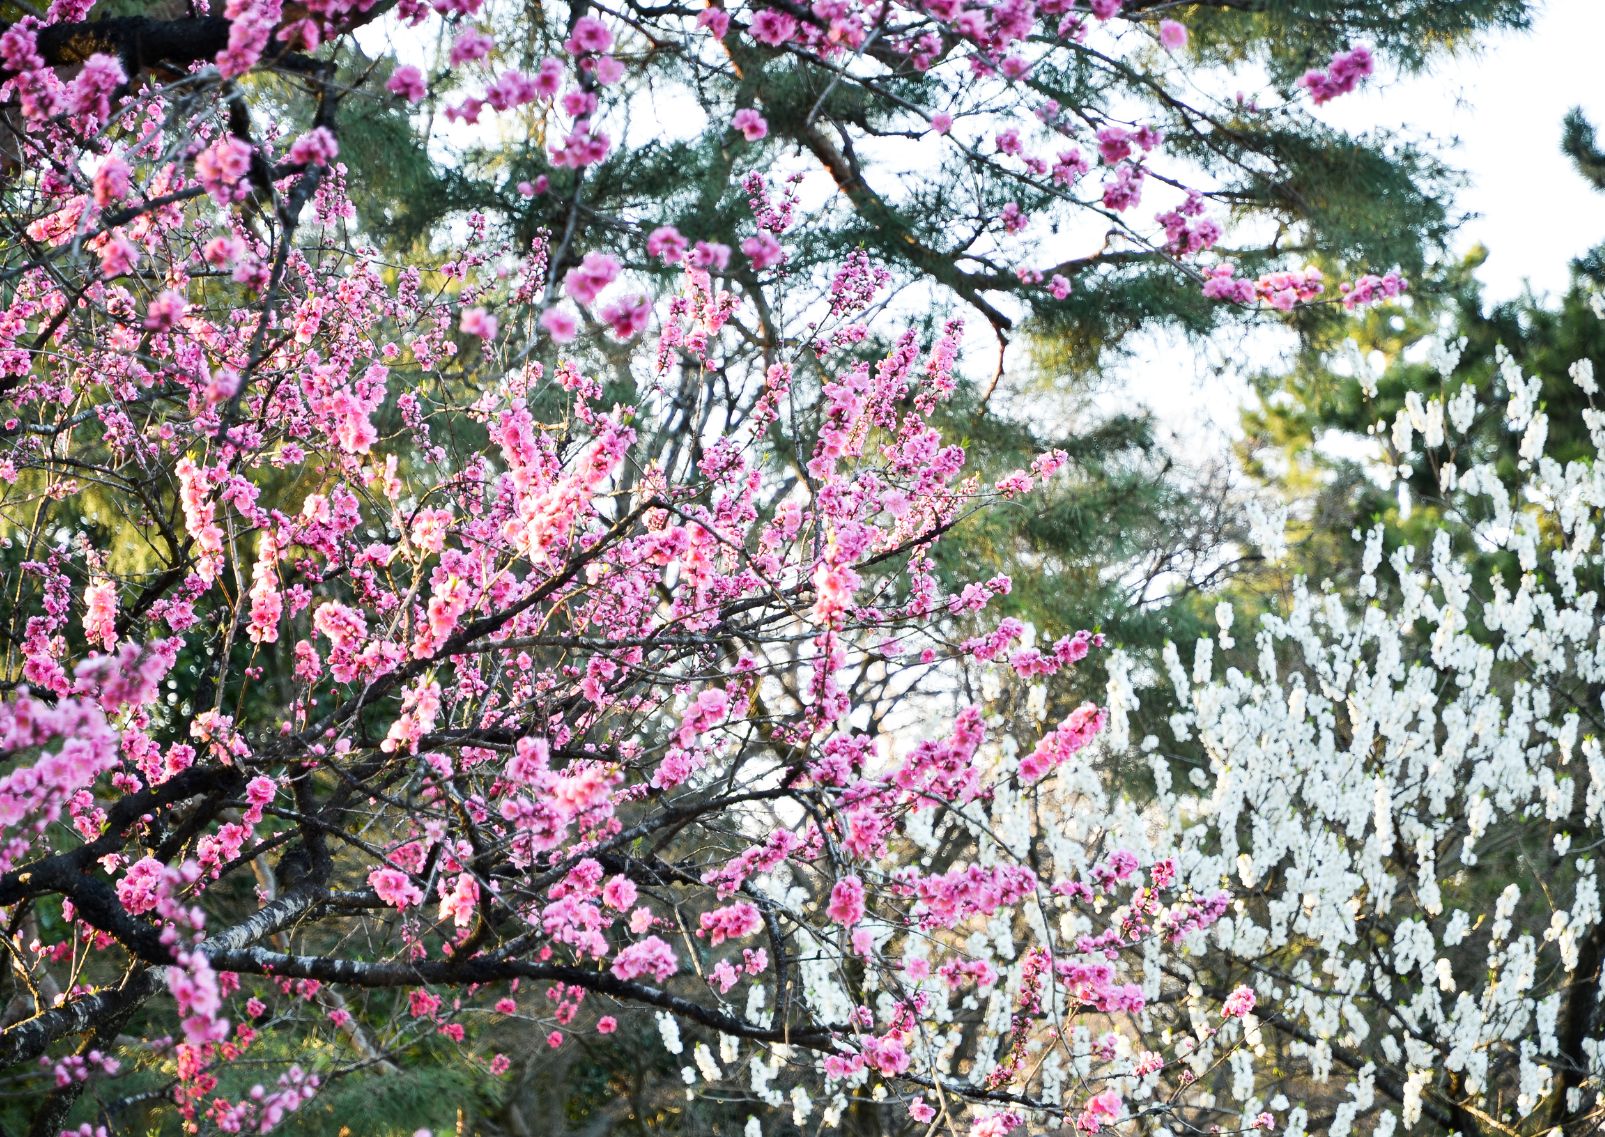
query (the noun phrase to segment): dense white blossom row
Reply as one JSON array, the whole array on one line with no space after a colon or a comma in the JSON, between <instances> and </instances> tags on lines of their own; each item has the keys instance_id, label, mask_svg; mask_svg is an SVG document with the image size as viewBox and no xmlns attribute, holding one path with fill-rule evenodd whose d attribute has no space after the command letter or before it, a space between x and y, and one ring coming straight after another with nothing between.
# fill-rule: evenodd
<instances>
[{"instance_id":1,"label":"dense white blossom row","mask_svg":"<svg viewBox=\"0 0 1605 1137\"><path fill-rule=\"evenodd\" d=\"M1463 384L1448 400L1411 395L1393 422L1378 424L1399 466L1437 469L1444 524L1421 549L1380 525L1356 536L1359 595L1300 581L1284 609L1262 618L1252 633L1253 656L1234 650L1232 612L1219 612L1220 634L1195 645L1190 667L1173 647L1164 660L1175 709L1167 745L1148 738L1156 792L1127 809L1093 783L1074 786L1093 817L1145 858L1176 857L1184 878L1201 886L1228 883L1237 901L1193 959L1191 979L1208 991L1250 981L1269 1004L1260 1035L1279 1058L1231 1081L1247 1118L1267 1092L1292 1100L1287 1132L1390 1134L1395 1131L1573 1132L1598 1121L1598 1091L1605 1068L1598 968L1605 943L1596 858L1605 837L1605 759L1600 744L1605 648L1600 612L1605 467L1595 459L1558 464L1543 452L1552 426L1539 404L1541 385L1501 354L1502 423L1520 460L1519 484L1508 485L1491 464L1456 466L1454 458L1479 451L1466 437L1498 401ZM1111 667L1112 746L1126 747L1137 676L1127 659ZM1164 753L1203 755L1208 771L1176 786ZM1254 521L1270 558L1284 553L1280 521L1262 509ZM1605 449L1605 415L1589 409L1583 421L1597 452ZM1592 366L1573 367L1572 379L1591 396Z\"/></svg>"}]
</instances>

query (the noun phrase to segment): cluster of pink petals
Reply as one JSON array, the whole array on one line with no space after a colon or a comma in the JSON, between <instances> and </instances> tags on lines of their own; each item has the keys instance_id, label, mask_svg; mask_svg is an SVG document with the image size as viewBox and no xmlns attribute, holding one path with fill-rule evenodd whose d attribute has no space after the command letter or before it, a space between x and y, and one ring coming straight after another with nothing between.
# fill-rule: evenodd
<instances>
[{"instance_id":1,"label":"cluster of pink petals","mask_svg":"<svg viewBox=\"0 0 1605 1137\"><path fill-rule=\"evenodd\" d=\"M1316 300L1325 290L1324 278L1319 270L1312 267L1299 271L1278 271L1262 274L1257 280L1235 277L1235 266L1223 264L1208 270L1202 292L1206 298L1222 300L1242 305L1249 305L1263 301L1279 311L1290 311L1298 305Z\"/></svg>"},{"instance_id":2,"label":"cluster of pink petals","mask_svg":"<svg viewBox=\"0 0 1605 1137\"><path fill-rule=\"evenodd\" d=\"M1346 310L1352 310L1357 307L1396 298L1407 290L1407 281L1394 270L1382 275L1364 274L1351 283L1346 282L1339 285L1343 305Z\"/></svg>"},{"instance_id":3,"label":"cluster of pink petals","mask_svg":"<svg viewBox=\"0 0 1605 1137\"><path fill-rule=\"evenodd\" d=\"M1362 45L1335 53L1326 68L1308 70L1298 81L1298 85L1309 91L1315 104L1320 105L1354 90L1361 81L1373 73L1374 60L1370 49Z\"/></svg>"},{"instance_id":4,"label":"cluster of pink petals","mask_svg":"<svg viewBox=\"0 0 1605 1137\"><path fill-rule=\"evenodd\" d=\"M863 919L866 911L864 885L858 877L849 875L836 882L832 889L825 913L835 924L851 929Z\"/></svg>"},{"instance_id":5,"label":"cluster of pink petals","mask_svg":"<svg viewBox=\"0 0 1605 1137\"><path fill-rule=\"evenodd\" d=\"M1299 305L1315 301L1326 292L1324 279L1319 270L1309 267L1301 271L1279 271L1267 273L1254 280L1236 276L1235 267L1230 264L1220 264L1206 271L1203 293L1206 297L1246 306L1262 302L1280 311L1290 311ZM1340 283L1339 290L1344 308L1349 309L1398 297L1407 290L1407 281L1395 270L1383 275L1365 274L1350 283Z\"/></svg>"},{"instance_id":6,"label":"cluster of pink petals","mask_svg":"<svg viewBox=\"0 0 1605 1137\"><path fill-rule=\"evenodd\" d=\"M423 892L410 878L407 874L396 869L380 868L369 873L368 881L381 901L399 909L420 905L424 898Z\"/></svg>"},{"instance_id":7,"label":"cluster of pink petals","mask_svg":"<svg viewBox=\"0 0 1605 1137\"><path fill-rule=\"evenodd\" d=\"M668 979L678 970L679 964L673 949L658 936L648 936L616 952L610 969L613 975L622 980L629 981L646 975L660 982Z\"/></svg>"},{"instance_id":8,"label":"cluster of pink petals","mask_svg":"<svg viewBox=\"0 0 1605 1137\"><path fill-rule=\"evenodd\" d=\"M973 866L936 875L915 875L912 884L917 901L916 916L925 928L951 928L974 915L990 916L1001 908L1012 907L1035 893L1038 883L1036 876L1026 867L1015 865L1001 865L988 868Z\"/></svg>"},{"instance_id":9,"label":"cluster of pink petals","mask_svg":"<svg viewBox=\"0 0 1605 1137\"><path fill-rule=\"evenodd\" d=\"M1106 724L1105 711L1090 703L1086 703L1076 709L1050 733L1042 738L1033 749L1020 763L1020 777L1028 782L1034 782L1061 765L1091 742Z\"/></svg>"},{"instance_id":10,"label":"cluster of pink petals","mask_svg":"<svg viewBox=\"0 0 1605 1137\"><path fill-rule=\"evenodd\" d=\"M762 925L762 918L757 908L749 902L742 901L703 913L699 918L700 935L706 935L710 946L717 946L726 940L740 938L756 932Z\"/></svg>"},{"instance_id":11,"label":"cluster of pink petals","mask_svg":"<svg viewBox=\"0 0 1605 1137\"><path fill-rule=\"evenodd\" d=\"M1239 986L1232 991L1223 1004L1222 1014L1230 1018L1244 1018L1252 1012L1256 1004L1256 995L1252 988L1245 986Z\"/></svg>"},{"instance_id":12,"label":"cluster of pink petals","mask_svg":"<svg viewBox=\"0 0 1605 1137\"><path fill-rule=\"evenodd\" d=\"M749 107L744 107L737 110L731 120L731 126L749 142L755 142L766 136L768 132L767 122L759 112Z\"/></svg>"}]
</instances>

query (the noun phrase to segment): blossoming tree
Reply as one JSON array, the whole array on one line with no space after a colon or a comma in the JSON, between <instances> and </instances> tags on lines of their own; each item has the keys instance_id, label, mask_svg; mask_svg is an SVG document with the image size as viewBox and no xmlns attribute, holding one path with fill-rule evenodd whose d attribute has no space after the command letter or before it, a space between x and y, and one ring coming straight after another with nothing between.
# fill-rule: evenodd
<instances>
[{"instance_id":1,"label":"blossoming tree","mask_svg":"<svg viewBox=\"0 0 1605 1137\"><path fill-rule=\"evenodd\" d=\"M1207 997L1250 983L1272 1006L1251 1025L1256 1064L1241 1049L1228 1060L1237 1074L1226 1094L1250 1111L1267 1102L1295 1133L1573 1133L1600 1126L1602 927L1596 856L1601 837L1601 523L1604 428L1590 359L1571 367L1575 398L1555 403L1577 421L1554 421L1538 399L1543 384L1504 352L1498 372L1459 371L1453 350L1437 353L1437 389L1416 387L1374 430L1385 466L1413 496L1427 483L1438 525L1426 532L1395 520L1356 531L1346 557L1327 552L1335 580L1354 572L1353 589L1298 579L1287 602L1247 627L1223 603L1217 636L1199 641L1190 662L1172 650L1166 668L1174 700L1167 738L1147 738L1158 794L1133 805L1129 823L1111 837L1149 857L1175 858L1180 880L1230 883L1232 906L1212 931L1207 962L1156 966ZM1125 698L1114 698L1112 741L1125 743ZM1118 816L1119 806L1094 794L1091 816Z\"/></svg>"},{"instance_id":2,"label":"blossoming tree","mask_svg":"<svg viewBox=\"0 0 1605 1137\"><path fill-rule=\"evenodd\" d=\"M1115 1073L1090 1076L1037 1054L1055 1023L1139 1013L1145 997L1114 965L1132 943L1174 940L1218 916L1222 903L1119 860L1079 880L1024 822L1028 793L1076 756L1104 721L1089 704L1012 762L979 763L979 714L895 758L878 752L875 724L906 677L956 654L994 655L1012 632L950 646L941 617L984 608L1005 578L942 595L927 571L931 545L976 502L1028 492L1060 464L1052 452L993 486L963 476L964 456L923 424L951 383L954 338L857 366L825 384L823 426L783 493L762 441L786 403L790 369L777 363L744 420L707 445L684 475L634 453L636 408L598 406L600 387L568 362L510 368L493 388L462 390L446 362L461 337L491 334L484 310L430 293L415 267L387 286L372 263L291 252L282 317L266 332L260 307L209 306L206 256L246 236L200 238L177 212L140 255L160 258L164 289L142 298L114 279L89 281L79 310L42 275L25 277L18 306L73 330L14 376L10 498L39 540L17 554L19 686L5 702L7 840L1 895L16 915L17 1015L0 1042L10 1065L40 1060L38 1117L57 1124L87 1086L114 1117L118 1035L131 1020L171 1022L172 1037L154 1043L179 1113L194 1127L268 1129L314 1094L322 1076L294 1066L267 1084L231 1087L230 1074L271 1031L356 1035L357 1065L436 1034L473 1059L478 1020L521 1013L550 1023L554 1046L571 1030L610 1031L631 1006L710 1030L775 1076L812 1065L826 1089L884 1079L915 1119L960 1121L971 1104L996 1107L977 1123L1006 1132L1028 1111L1114 1121L1126 1107L1105 1076L1162 1076L1160 1053L1131 1057L1113 1037L1074 1057ZM654 365L708 363L733 299L693 266L663 318ZM812 352L821 362L857 338L853 318L879 282L866 261L843 266ZM1018 662L1038 675L1067 670L1096 642L1084 631ZM92 540L99 508L123 510L143 549L102 548ZM337 232L344 205L336 175L310 194L318 229ZM568 393L561 421L537 422L524 400L542 382ZM397 363L413 377L386 431L376 417ZM390 1026L370 998L354 1011L348 999L397 991ZM546 271L540 249L516 270L524 288ZM1118 929L1091 911L1120 899ZM807 1117L808 1089L795 1085L789 1106ZM55 510L76 535L50 540Z\"/></svg>"},{"instance_id":3,"label":"blossoming tree","mask_svg":"<svg viewBox=\"0 0 1605 1137\"><path fill-rule=\"evenodd\" d=\"M1136 4L948 9L568 10L550 55L517 66L482 4L230 1L220 13L92 19L83 0L60 0L0 31L7 137L0 359L0 565L9 599L0 719L0 879L9 985L0 1046L24 1132L109 1134L135 1124L263 1133L303 1110L330 1081L429 1052L501 1075L498 1023L539 1024L551 1048L655 1014L671 1051L693 1032L689 1077L746 1085L753 1107L800 1125L853 1110L986 1135L1051 1121L1091 1131L1139 1115L1192 1126L1272 1123L1195 1091L1199 1045L1239 1049L1253 991L1183 998L1152 970L1222 917L1226 896L1182 879L1173 861L1096 848L1068 822L1104 712L1090 703L1021 738L997 733L973 707L910 723L911 688L971 660L1063 683L1100 638L1070 625L1042 648L987 613L1007 577L940 585L935 551L971 510L1029 494L1063 467L1057 451L984 481L930 424L954 388L961 328L906 331L867 353L867 322L893 277L863 252L810 266L795 228L803 186L747 172L739 256L716 233L599 214L585 192L612 152L600 113L616 89L639 94L669 28L700 75L733 85L729 148L787 130L821 159L859 212L873 205L850 137L764 113L764 67L793 59L827 81L820 106L857 87L915 112L939 90L938 136L1002 90L1017 98L1060 57L1121 26L1146 50L1181 51L1187 29ZM554 174L525 192L567 194L550 232L509 232L473 209L452 218L451 241L396 264L352 196L373 173L341 162L341 107L363 100L418 101L451 82L484 90L446 109L464 131L491 113L532 119ZM1060 193L1093 167L1092 149L1045 158L999 139L1046 200L1121 214L1135 203L1162 131L1042 103L1042 130L1095 148L1105 180L1092 205ZM980 246L956 253L908 240L900 251L1002 327L1007 318L981 294L998 281L1064 295L1069 277ZM1309 271L1240 278L1222 267L1184 280L1190 296L1289 308L1319 297ZM1204 252L1220 235L1203 195L1184 186L1143 253L1169 261ZM398 58L376 73L354 65L369 38L447 35L441 74ZM1365 78L1370 53L1348 45L1284 94L1324 102ZM674 280L661 294L591 233L629 234ZM1343 294L1351 306L1398 293L1397 276L1365 275ZM1000 204L1003 231L1024 233L1027 207Z\"/></svg>"}]
</instances>

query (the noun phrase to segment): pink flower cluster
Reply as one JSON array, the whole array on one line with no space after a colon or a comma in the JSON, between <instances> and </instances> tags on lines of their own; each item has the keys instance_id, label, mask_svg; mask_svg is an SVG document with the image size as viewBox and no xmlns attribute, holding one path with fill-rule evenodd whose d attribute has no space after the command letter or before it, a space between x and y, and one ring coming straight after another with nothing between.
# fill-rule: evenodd
<instances>
[{"instance_id":1,"label":"pink flower cluster","mask_svg":"<svg viewBox=\"0 0 1605 1137\"><path fill-rule=\"evenodd\" d=\"M1159 214L1156 218L1164 227L1166 248L1175 255L1187 256L1211 249L1221 238L1221 227L1212 219L1202 216L1205 207L1202 195L1190 190L1184 203L1176 209Z\"/></svg>"},{"instance_id":2,"label":"pink flower cluster","mask_svg":"<svg viewBox=\"0 0 1605 1137\"><path fill-rule=\"evenodd\" d=\"M1318 269L1310 266L1302 271L1278 271L1266 273L1253 281L1235 276L1235 267L1229 264L1221 264L1207 271L1203 291L1205 297L1245 305L1263 301L1279 311L1290 311L1299 304L1313 301L1325 291L1324 278Z\"/></svg>"},{"instance_id":3,"label":"pink flower cluster","mask_svg":"<svg viewBox=\"0 0 1605 1137\"><path fill-rule=\"evenodd\" d=\"M849 875L836 882L832 889L825 914L835 923L850 930L863 919L866 911L864 886L858 877Z\"/></svg>"},{"instance_id":4,"label":"pink flower cluster","mask_svg":"<svg viewBox=\"0 0 1605 1137\"><path fill-rule=\"evenodd\" d=\"M990 916L1001 908L1010 907L1033 895L1039 885L1035 874L1022 866L1002 865L989 868L974 866L937 875L912 874L912 886L918 902L915 914L924 928L952 928L964 920L977 915Z\"/></svg>"},{"instance_id":5,"label":"pink flower cluster","mask_svg":"<svg viewBox=\"0 0 1605 1137\"><path fill-rule=\"evenodd\" d=\"M648 936L643 939L631 944L617 952L610 969L613 975L622 980L629 981L648 975L661 983L678 971L678 960L672 948L658 936Z\"/></svg>"},{"instance_id":6,"label":"pink flower cluster","mask_svg":"<svg viewBox=\"0 0 1605 1137\"><path fill-rule=\"evenodd\" d=\"M706 936L710 946L717 946L728 939L736 939L755 933L762 925L762 918L757 908L750 903L744 901L705 912L699 918L699 936Z\"/></svg>"},{"instance_id":7,"label":"pink flower cluster","mask_svg":"<svg viewBox=\"0 0 1605 1137\"><path fill-rule=\"evenodd\" d=\"M1298 81L1298 85L1309 91L1315 104L1320 105L1354 90L1359 83L1374 72L1374 60L1370 49L1362 45L1334 53L1326 69L1310 69Z\"/></svg>"},{"instance_id":8,"label":"pink flower cluster","mask_svg":"<svg viewBox=\"0 0 1605 1137\"><path fill-rule=\"evenodd\" d=\"M1206 271L1203 293L1207 298L1245 305L1263 302L1280 311L1290 311L1299 305L1316 301L1325 291L1324 279L1319 270L1309 267L1302 271L1281 271L1267 273L1252 281L1235 275L1235 267L1230 264L1220 264ZM1343 305L1347 310L1401 296L1408 288L1406 280L1395 270L1381 276L1366 274L1351 282L1338 285Z\"/></svg>"},{"instance_id":9,"label":"pink flower cluster","mask_svg":"<svg viewBox=\"0 0 1605 1137\"><path fill-rule=\"evenodd\" d=\"M1086 703L1074 711L1050 733L1042 738L1033 749L1020 763L1020 777L1027 782L1034 782L1061 765L1090 742L1102 729L1107 721L1104 711L1091 703Z\"/></svg>"},{"instance_id":10,"label":"pink flower cluster","mask_svg":"<svg viewBox=\"0 0 1605 1137\"><path fill-rule=\"evenodd\" d=\"M1348 311L1360 306L1396 298L1407 290L1407 283L1397 272L1391 271L1381 276L1370 274L1362 275L1353 282L1340 284L1343 305Z\"/></svg>"}]
</instances>

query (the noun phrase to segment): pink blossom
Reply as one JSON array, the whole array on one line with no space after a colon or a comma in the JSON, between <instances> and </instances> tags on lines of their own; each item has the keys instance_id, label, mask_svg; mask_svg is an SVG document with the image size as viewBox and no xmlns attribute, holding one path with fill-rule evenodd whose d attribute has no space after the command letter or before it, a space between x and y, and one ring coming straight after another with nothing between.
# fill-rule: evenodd
<instances>
[{"instance_id":1,"label":"pink blossom","mask_svg":"<svg viewBox=\"0 0 1605 1137\"><path fill-rule=\"evenodd\" d=\"M188 313L188 304L183 294L173 290L164 290L148 304L144 325L149 331L163 332L172 330L180 324Z\"/></svg>"},{"instance_id":2,"label":"pink blossom","mask_svg":"<svg viewBox=\"0 0 1605 1137\"><path fill-rule=\"evenodd\" d=\"M785 255L779 242L771 233L766 232L744 239L740 247L756 271L762 271L784 262Z\"/></svg>"},{"instance_id":3,"label":"pink blossom","mask_svg":"<svg viewBox=\"0 0 1605 1137\"><path fill-rule=\"evenodd\" d=\"M277 786L273 779L265 776L257 776L249 781L246 787L246 799L250 805L259 807L264 806L273 800L277 790Z\"/></svg>"},{"instance_id":4,"label":"pink blossom","mask_svg":"<svg viewBox=\"0 0 1605 1137\"><path fill-rule=\"evenodd\" d=\"M556 343L567 343L572 341L577 334L578 322L574 314L567 309L556 307L543 310L538 323Z\"/></svg>"},{"instance_id":5,"label":"pink blossom","mask_svg":"<svg viewBox=\"0 0 1605 1137\"><path fill-rule=\"evenodd\" d=\"M860 582L858 574L849 566L841 565L821 564L816 570L813 579L816 592L816 601L813 609L815 617L824 623L835 625L850 603Z\"/></svg>"},{"instance_id":6,"label":"pink blossom","mask_svg":"<svg viewBox=\"0 0 1605 1137\"><path fill-rule=\"evenodd\" d=\"M533 82L537 94L547 99L555 97L561 88L566 71L565 65L558 59L546 56L537 67Z\"/></svg>"},{"instance_id":7,"label":"pink blossom","mask_svg":"<svg viewBox=\"0 0 1605 1137\"><path fill-rule=\"evenodd\" d=\"M565 50L571 55L606 52L611 48L613 41L612 33L603 22L593 17L585 16L576 21L570 37L565 41Z\"/></svg>"},{"instance_id":8,"label":"pink blossom","mask_svg":"<svg viewBox=\"0 0 1605 1137\"><path fill-rule=\"evenodd\" d=\"M742 134L748 142L756 142L768 134L768 126L763 116L752 107L742 107L736 111L731 121L731 126Z\"/></svg>"},{"instance_id":9,"label":"pink blossom","mask_svg":"<svg viewBox=\"0 0 1605 1137\"><path fill-rule=\"evenodd\" d=\"M1256 994L1249 986L1239 986L1230 993L1223 1005L1223 1015L1229 1018L1239 1018L1246 1017L1253 1009L1256 1003Z\"/></svg>"},{"instance_id":10,"label":"pink blossom","mask_svg":"<svg viewBox=\"0 0 1605 1137\"><path fill-rule=\"evenodd\" d=\"M93 583L85 589L84 598L85 605L84 628L86 638L110 651L115 648L117 640L116 620L117 616L117 589L113 582L102 579Z\"/></svg>"},{"instance_id":11,"label":"pink blossom","mask_svg":"<svg viewBox=\"0 0 1605 1137\"><path fill-rule=\"evenodd\" d=\"M1106 163L1112 164L1122 161L1132 154L1131 132L1122 127L1111 125L1100 128L1096 133L1100 158Z\"/></svg>"},{"instance_id":12,"label":"pink blossom","mask_svg":"<svg viewBox=\"0 0 1605 1137\"><path fill-rule=\"evenodd\" d=\"M722 272L727 269L730 253L729 247L721 243L698 240L695 244L690 257L690 263L693 267Z\"/></svg>"},{"instance_id":13,"label":"pink blossom","mask_svg":"<svg viewBox=\"0 0 1605 1137\"><path fill-rule=\"evenodd\" d=\"M8 72L20 73L43 68L46 64L37 49L37 36L32 27L26 26L26 22L8 27L0 37L0 61Z\"/></svg>"},{"instance_id":14,"label":"pink blossom","mask_svg":"<svg viewBox=\"0 0 1605 1137\"><path fill-rule=\"evenodd\" d=\"M381 868L371 871L367 879L380 899L391 906L402 909L422 903L425 895L410 879L405 873L392 869Z\"/></svg>"},{"instance_id":15,"label":"pink blossom","mask_svg":"<svg viewBox=\"0 0 1605 1137\"><path fill-rule=\"evenodd\" d=\"M615 339L625 343L645 331L651 315L651 304L646 296L634 296L615 300L603 306L598 314L603 323L607 325Z\"/></svg>"},{"instance_id":16,"label":"pink blossom","mask_svg":"<svg viewBox=\"0 0 1605 1137\"><path fill-rule=\"evenodd\" d=\"M423 75L417 67L410 65L403 65L394 70L386 83L386 90L405 99L410 103L417 103L427 96L427 86Z\"/></svg>"},{"instance_id":17,"label":"pink blossom","mask_svg":"<svg viewBox=\"0 0 1605 1137\"><path fill-rule=\"evenodd\" d=\"M1023 1124L1022 1117L1012 1111L984 1113L974 1121L969 1130L969 1137L1007 1137Z\"/></svg>"},{"instance_id":18,"label":"pink blossom","mask_svg":"<svg viewBox=\"0 0 1605 1137\"><path fill-rule=\"evenodd\" d=\"M846 928L851 928L860 922L865 914L865 892L863 884L858 877L850 875L844 877L833 886L826 913L832 921Z\"/></svg>"},{"instance_id":19,"label":"pink blossom","mask_svg":"<svg viewBox=\"0 0 1605 1137\"><path fill-rule=\"evenodd\" d=\"M338 143L333 134L325 127L320 126L299 137L291 146L288 156L290 162L306 166L326 167L339 153Z\"/></svg>"},{"instance_id":20,"label":"pink blossom","mask_svg":"<svg viewBox=\"0 0 1605 1137\"><path fill-rule=\"evenodd\" d=\"M760 9L751 19L750 29L753 38L759 42L770 46L777 47L791 40L797 29L797 20L792 16L774 9Z\"/></svg>"},{"instance_id":21,"label":"pink blossom","mask_svg":"<svg viewBox=\"0 0 1605 1137\"><path fill-rule=\"evenodd\" d=\"M607 881L602 890L602 900L610 907L619 911L624 911L632 907L637 899L638 891L634 882L623 876L614 876Z\"/></svg>"},{"instance_id":22,"label":"pink blossom","mask_svg":"<svg viewBox=\"0 0 1605 1137\"><path fill-rule=\"evenodd\" d=\"M564 93L561 103L564 113L576 119L581 119L593 113L599 102L598 96L593 92L580 87L574 87Z\"/></svg>"},{"instance_id":23,"label":"pink blossom","mask_svg":"<svg viewBox=\"0 0 1605 1137\"><path fill-rule=\"evenodd\" d=\"M113 202L123 199L127 194L130 186L131 170L127 163L120 157L113 155L103 161L93 176L94 201L98 207L104 208Z\"/></svg>"},{"instance_id":24,"label":"pink blossom","mask_svg":"<svg viewBox=\"0 0 1605 1137\"><path fill-rule=\"evenodd\" d=\"M489 55L494 46L494 40L478 28L468 27L461 31L452 42L449 53L449 66L455 67L484 58Z\"/></svg>"},{"instance_id":25,"label":"pink blossom","mask_svg":"<svg viewBox=\"0 0 1605 1137\"><path fill-rule=\"evenodd\" d=\"M463 333L487 340L495 338L498 330L498 320L483 307L470 307L463 310L460 317L459 327Z\"/></svg>"},{"instance_id":26,"label":"pink blossom","mask_svg":"<svg viewBox=\"0 0 1605 1137\"><path fill-rule=\"evenodd\" d=\"M1387 299L1395 298L1407 290L1407 282L1399 273L1391 271L1382 276L1367 274L1361 276L1351 283L1344 283L1339 286L1344 308L1351 311L1357 307Z\"/></svg>"},{"instance_id":27,"label":"pink blossom","mask_svg":"<svg viewBox=\"0 0 1605 1137\"><path fill-rule=\"evenodd\" d=\"M648 974L660 982L666 980L678 970L678 961L672 948L658 936L649 936L618 951L610 970L619 979L629 981Z\"/></svg>"},{"instance_id":28,"label":"pink blossom","mask_svg":"<svg viewBox=\"0 0 1605 1137\"><path fill-rule=\"evenodd\" d=\"M667 263L678 263L689 249L689 243L673 225L663 225L651 231L646 240L646 250L648 255L659 259Z\"/></svg>"},{"instance_id":29,"label":"pink blossom","mask_svg":"<svg viewBox=\"0 0 1605 1137\"><path fill-rule=\"evenodd\" d=\"M242 183L249 168L252 151L250 144L232 135L223 137L195 157L196 177L220 206L243 198L248 190Z\"/></svg>"},{"instance_id":30,"label":"pink blossom","mask_svg":"<svg viewBox=\"0 0 1605 1137\"><path fill-rule=\"evenodd\" d=\"M707 688L700 692L688 707L681 721L677 734L678 745L689 748L697 743L701 735L713 729L724 721L730 706L727 692L720 688Z\"/></svg>"},{"instance_id":31,"label":"pink blossom","mask_svg":"<svg viewBox=\"0 0 1605 1137\"><path fill-rule=\"evenodd\" d=\"M1074 710L1053 732L1041 739L1031 753L1020 761L1020 776L1028 782L1037 780L1062 764L1088 744L1105 725L1106 717L1103 711L1090 702Z\"/></svg>"},{"instance_id":32,"label":"pink blossom","mask_svg":"<svg viewBox=\"0 0 1605 1137\"><path fill-rule=\"evenodd\" d=\"M729 960L720 960L714 966L709 973L708 979L710 986L716 987L721 994L728 994L739 980L739 974Z\"/></svg>"},{"instance_id":33,"label":"pink blossom","mask_svg":"<svg viewBox=\"0 0 1605 1137\"><path fill-rule=\"evenodd\" d=\"M1177 51L1184 47L1188 40L1188 32L1185 26L1174 20L1165 19L1160 21L1158 35L1161 45L1168 51Z\"/></svg>"},{"instance_id":34,"label":"pink blossom","mask_svg":"<svg viewBox=\"0 0 1605 1137\"><path fill-rule=\"evenodd\" d=\"M93 53L84 61L79 73L68 86L68 103L72 113L89 117L97 123L104 122L111 114L110 95L127 82L127 76L119 60L115 57L102 53Z\"/></svg>"},{"instance_id":35,"label":"pink blossom","mask_svg":"<svg viewBox=\"0 0 1605 1137\"><path fill-rule=\"evenodd\" d=\"M101 276L108 280L131 272L138 263L138 251L131 241L119 235L106 241L99 250Z\"/></svg>"},{"instance_id":36,"label":"pink blossom","mask_svg":"<svg viewBox=\"0 0 1605 1137\"><path fill-rule=\"evenodd\" d=\"M620 270L619 262L612 255L599 251L585 253L580 265L568 270L564 278L564 292L582 305L589 305L595 302L599 293L617 278Z\"/></svg>"},{"instance_id":37,"label":"pink blossom","mask_svg":"<svg viewBox=\"0 0 1605 1137\"><path fill-rule=\"evenodd\" d=\"M146 857L130 866L116 885L117 899L129 913L136 915L153 910L168 886L168 872L164 865L152 857Z\"/></svg>"},{"instance_id":38,"label":"pink blossom","mask_svg":"<svg viewBox=\"0 0 1605 1137\"><path fill-rule=\"evenodd\" d=\"M469 873L459 873L449 888L443 879L440 886L439 919L450 919L459 928L465 928L472 923L477 912L480 898L480 888L476 879Z\"/></svg>"},{"instance_id":39,"label":"pink blossom","mask_svg":"<svg viewBox=\"0 0 1605 1137\"><path fill-rule=\"evenodd\" d=\"M1083 1132L1092 1133L1099 1132L1104 1126L1112 1124L1119 1120L1123 1109L1123 1102L1117 1090L1105 1090L1089 1099L1076 1121L1077 1128Z\"/></svg>"},{"instance_id":40,"label":"pink blossom","mask_svg":"<svg viewBox=\"0 0 1605 1137\"><path fill-rule=\"evenodd\" d=\"M750 903L743 901L704 913L699 917L700 935L706 935L710 946L717 946L726 940L750 935L762 926L762 920L757 908Z\"/></svg>"},{"instance_id":41,"label":"pink blossom","mask_svg":"<svg viewBox=\"0 0 1605 1137\"><path fill-rule=\"evenodd\" d=\"M1346 51L1340 51L1333 55L1326 69L1311 69L1298 80L1298 85L1308 89L1315 105L1321 105L1355 89L1362 80L1371 75L1374 69L1374 60L1368 47L1358 46Z\"/></svg>"}]
</instances>

